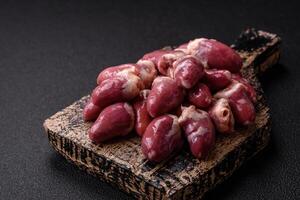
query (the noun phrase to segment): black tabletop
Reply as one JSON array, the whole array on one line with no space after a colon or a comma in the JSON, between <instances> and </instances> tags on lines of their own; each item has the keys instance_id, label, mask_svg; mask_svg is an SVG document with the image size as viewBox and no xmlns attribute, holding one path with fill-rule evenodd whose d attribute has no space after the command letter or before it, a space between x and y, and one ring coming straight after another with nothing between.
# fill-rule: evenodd
<instances>
[{"instance_id":1,"label":"black tabletop","mask_svg":"<svg viewBox=\"0 0 300 200\"><path fill-rule=\"evenodd\" d=\"M104 4L97 1L58 1L1 1L0 12L0 140L0 199L132 199L129 196L74 167L52 149L42 127L43 120L91 91L94 86L97 73L106 66L136 61L142 54L167 45L176 45L200 36L215 38L230 44L245 27L253 27L279 34L283 40L282 47L283 51L280 63L266 73L261 79L271 111L272 119L272 137L268 148L241 168L227 181L209 193L206 199L295 199L299 198L299 144L299 126L300 78L299 23L300 15L296 2L280 1L242 1L238 4L221 1L176 2L172 1L163 2L145 1L108 1Z\"/></svg>"}]
</instances>

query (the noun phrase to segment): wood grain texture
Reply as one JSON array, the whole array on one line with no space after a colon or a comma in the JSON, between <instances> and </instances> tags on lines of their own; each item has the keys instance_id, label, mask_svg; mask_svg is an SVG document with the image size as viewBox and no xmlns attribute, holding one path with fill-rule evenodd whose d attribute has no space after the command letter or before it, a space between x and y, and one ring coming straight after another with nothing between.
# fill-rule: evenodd
<instances>
[{"instance_id":1,"label":"wood grain texture","mask_svg":"<svg viewBox=\"0 0 300 200\"><path fill-rule=\"evenodd\" d=\"M237 130L234 134L224 137L218 135L215 147L206 160L197 160L190 154L187 147L178 155L174 155L169 159L159 164L154 165L145 160L142 154L140 146L140 138L134 134L125 138L115 140L105 144L95 145L88 139L87 132L92 123L83 122L82 111L89 97L87 96L82 98L66 108L50 117L43 123L50 143L56 151L63 155L66 159L88 172L115 186L138 199L200 199L205 193L227 178L248 159L252 157L264 148L268 143L270 135L270 122L269 109L266 104L260 84L257 77L268 68L278 62L280 55L280 39L277 35L252 29L246 29L239 37L232 47L235 48L244 60L242 73L255 87L258 93L258 102L256 106L257 116L254 125Z\"/></svg>"}]
</instances>

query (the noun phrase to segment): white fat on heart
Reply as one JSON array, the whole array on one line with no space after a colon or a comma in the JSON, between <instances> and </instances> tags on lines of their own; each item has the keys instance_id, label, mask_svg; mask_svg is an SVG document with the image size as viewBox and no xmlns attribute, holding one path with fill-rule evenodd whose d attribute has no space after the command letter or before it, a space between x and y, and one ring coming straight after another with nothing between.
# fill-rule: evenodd
<instances>
[{"instance_id":1,"label":"white fat on heart","mask_svg":"<svg viewBox=\"0 0 300 200\"><path fill-rule=\"evenodd\" d=\"M156 134L158 129L158 128L162 122L163 121L165 120L163 118L159 118L161 119L156 120L152 127L153 133Z\"/></svg>"},{"instance_id":2,"label":"white fat on heart","mask_svg":"<svg viewBox=\"0 0 300 200\"><path fill-rule=\"evenodd\" d=\"M182 48L180 47L173 50L177 51L181 51L185 54L190 54L189 49L185 48Z\"/></svg>"},{"instance_id":3,"label":"white fat on heart","mask_svg":"<svg viewBox=\"0 0 300 200\"><path fill-rule=\"evenodd\" d=\"M182 68L185 66L187 65L181 63L187 62L191 61L187 59L196 59L196 57L192 55L187 55L183 57L182 57L174 62L173 65L174 66L176 66L174 73L176 73Z\"/></svg>"},{"instance_id":4,"label":"white fat on heart","mask_svg":"<svg viewBox=\"0 0 300 200\"><path fill-rule=\"evenodd\" d=\"M190 81L183 79L185 78L180 78L181 85L185 88L187 88L187 89L192 87L191 83L190 82Z\"/></svg>"},{"instance_id":5,"label":"white fat on heart","mask_svg":"<svg viewBox=\"0 0 300 200\"><path fill-rule=\"evenodd\" d=\"M242 104L247 104L248 103L246 99L244 98L240 98L242 99L237 100L237 103Z\"/></svg>"},{"instance_id":6,"label":"white fat on heart","mask_svg":"<svg viewBox=\"0 0 300 200\"><path fill-rule=\"evenodd\" d=\"M182 76L178 77L180 78L181 85L186 88L190 88L191 86L191 85L190 81L189 81L185 79L184 80L185 74L186 76L189 72L186 68L186 62L188 62L190 61L185 59L189 59L187 58L192 57L194 56L188 56L186 57L185 57L181 59L176 61L173 66L176 66L174 72L173 71L174 76L180 71L182 71Z\"/></svg>"},{"instance_id":7,"label":"white fat on heart","mask_svg":"<svg viewBox=\"0 0 300 200\"><path fill-rule=\"evenodd\" d=\"M132 108L132 106L127 103L126 104L125 102L124 107L126 111L130 116L130 117L132 120L133 122L134 120L134 112Z\"/></svg>"},{"instance_id":8,"label":"white fat on heart","mask_svg":"<svg viewBox=\"0 0 300 200\"><path fill-rule=\"evenodd\" d=\"M158 84L164 81L166 81L173 80L169 77L163 76L159 76L155 78L153 82L153 86L154 84Z\"/></svg>"},{"instance_id":9,"label":"white fat on heart","mask_svg":"<svg viewBox=\"0 0 300 200\"><path fill-rule=\"evenodd\" d=\"M186 54L182 51L180 50L176 50L171 53L164 54L162 57L167 60L171 60L171 61L173 60L174 61L184 56Z\"/></svg>"},{"instance_id":10,"label":"white fat on heart","mask_svg":"<svg viewBox=\"0 0 300 200\"><path fill-rule=\"evenodd\" d=\"M214 106L212 112L215 117L211 118L215 121L216 127L221 133L224 130L228 130L230 124L233 125L234 123L234 119L227 99L223 98L222 98L218 100ZM224 113L227 112L227 113L224 117Z\"/></svg>"},{"instance_id":11,"label":"white fat on heart","mask_svg":"<svg viewBox=\"0 0 300 200\"><path fill-rule=\"evenodd\" d=\"M174 79L174 67L169 67L167 71L166 77L167 76L171 78Z\"/></svg>"},{"instance_id":12,"label":"white fat on heart","mask_svg":"<svg viewBox=\"0 0 300 200\"><path fill-rule=\"evenodd\" d=\"M188 107L183 109L182 113L178 120L180 124L186 120L189 119L197 121L202 119L207 118L208 114L206 112L195 108L196 107L192 105Z\"/></svg>"},{"instance_id":13,"label":"white fat on heart","mask_svg":"<svg viewBox=\"0 0 300 200\"><path fill-rule=\"evenodd\" d=\"M172 115L167 115L173 119L172 126L170 130L168 132L165 137L168 139L169 139L173 136L179 133L180 133L180 129L178 121L178 118L176 116Z\"/></svg>"},{"instance_id":14,"label":"white fat on heart","mask_svg":"<svg viewBox=\"0 0 300 200\"><path fill-rule=\"evenodd\" d=\"M123 106L125 110L129 115L131 120L131 124L130 125L127 129L123 130L123 135L125 135L133 129L134 125L134 120L135 122L134 117L134 113L133 109L128 103L124 103Z\"/></svg>"},{"instance_id":15,"label":"white fat on heart","mask_svg":"<svg viewBox=\"0 0 300 200\"><path fill-rule=\"evenodd\" d=\"M152 74L153 73L153 69L155 69L155 67L154 63L150 60L140 60L136 63L140 66L141 66L141 68L142 72L140 72L145 74L144 76L148 74Z\"/></svg>"},{"instance_id":16,"label":"white fat on heart","mask_svg":"<svg viewBox=\"0 0 300 200\"><path fill-rule=\"evenodd\" d=\"M244 89L243 85L241 83L235 82L232 84L227 88L221 91L217 92L214 96L216 98L229 98L233 94L241 90L242 89Z\"/></svg>"},{"instance_id":17,"label":"white fat on heart","mask_svg":"<svg viewBox=\"0 0 300 200\"><path fill-rule=\"evenodd\" d=\"M232 84L241 84L242 87L245 92L247 93L248 88L245 83L237 81L238 80L232 80ZM255 102L256 101L256 97L251 96L251 95L250 93L250 97L247 95L249 98ZM247 82L248 82L246 79L244 80Z\"/></svg>"},{"instance_id":18,"label":"white fat on heart","mask_svg":"<svg viewBox=\"0 0 300 200\"><path fill-rule=\"evenodd\" d=\"M141 60L136 63L140 66L139 76L143 81L145 83L149 84L153 81L156 76L157 72L155 66L153 62L149 60Z\"/></svg>"},{"instance_id":19,"label":"white fat on heart","mask_svg":"<svg viewBox=\"0 0 300 200\"><path fill-rule=\"evenodd\" d=\"M191 86L190 81L189 81L185 79L184 80L184 75L189 72L185 69L183 68L187 65L182 64L177 66L176 67L174 73L174 77L178 72L178 71L182 69L183 71L183 75L181 76L179 76L180 82L182 86L186 88L190 88Z\"/></svg>"},{"instance_id":20,"label":"white fat on heart","mask_svg":"<svg viewBox=\"0 0 300 200\"><path fill-rule=\"evenodd\" d=\"M167 60L175 60L176 59L176 55L173 53L166 53L168 54L164 54L162 57Z\"/></svg>"},{"instance_id":21,"label":"white fat on heart","mask_svg":"<svg viewBox=\"0 0 300 200\"><path fill-rule=\"evenodd\" d=\"M141 81L139 77L130 73L123 77L123 78L127 79L126 80L122 86L122 91L125 96L136 96L138 95L141 88L140 87Z\"/></svg>"},{"instance_id":22,"label":"white fat on heart","mask_svg":"<svg viewBox=\"0 0 300 200\"><path fill-rule=\"evenodd\" d=\"M112 77L118 76L125 77L129 75L127 74L136 74L137 72L136 67L133 65L126 64L126 66L121 66L125 68L121 69L116 69L121 67L119 66L110 67L102 71L100 74L103 80L99 84L102 82L107 80Z\"/></svg>"},{"instance_id":23,"label":"white fat on heart","mask_svg":"<svg viewBox=\"0 0 300 200\"><path fill-rule=\"evenodd\" d=\"M243 110L243 105L247 105L249 102L244 98L240 98L242 99L238 99L237 102L237 110L240 112L244 111Z\"/></svg>"},{"instance_id":24,"label":"white fat on heart","mask_svg":"<svg viewBox=\"0 0 300 200\"><path fill-rule=\"evenodd\" d=\"M170 76L168 77L173 77L173 72L172 67L173 66L175 65L173 63L177 60L181 58L186 55L183 51L177 50L174 51L170 53L165 54L160 58L165 62L163 63L167 63L172 66L169 66L167 66L169 68L165 69L161 69L164 71L166 70L166 75ZM165 66L163 68L167 67Z\"/></svg>"},{"instance_id":25,"label":"white fat on heart","mask_svg":"<svg viewBox=\"0 0 300 200\"><path fill-rule=\"evenodd\" d=\"M160 94L163 90L164 88L164 85L160 83L166 82L175 81L169 77L163 76L159 76L155 78L152 84L152 88L155 84L156 86L157 90Z\"/></svg>"},{"instance_id":26,"label":"white fat on heart","mask_svg":"<svg viewBox=\"0 0 300 200\"><path fill-rule=\"evenodd\" d=\"M127 68L117 72L116 75L119 76L126 77L130 74L133 74L133 76L136 72L136 67L132 65L133 66L131 66Z\"/></svg>"},{"instance_id":27,"label":"white fat on heart","mask_svg":"<svg viewBox=\"0 0 300 200\"><path fill-rule=\"evenodd\" d=\"M196 143L201 136L205 135L208 131L208 129L204 127L200 126L199 126L197 130L191 133L188 137L188 139L189 143L193 143L192 144Z\"/></svg>"},{"instance_id":28,"label":"white fat on heart","mask_svg":"<svg viewBox=\"0 0 300 200\"><path fill-rule=\"evenodd\" d=\"M217 71L213 70L207 70L206 73L210 75L214 74L215 73L221 73L226 76L226 78L231 80L232 78L231 79L232 76L230 71L226 70L215 70ZM236 82L238 81L232 80L232 82Z\"/></svg>"},{"instance_id":29,"label":"white fat on heart","mask_svg":"<svg viewBox=\"0 0 300 200\"><path fill-rule=\"evenodd\" d=\"M215 115L219 118L223 118L224 117L223 114L225 111L231 112L230 109L228 102L225 98L222 98L218 100L214 106L213 110L214 114L217 114Z\"/></svg>"},{"instance_id":30,"label":"white fat on heart","mask_svg":"<svg viewBox=\"0 0 300 200\"><path fill-rule=\"evenodd\" d=\"M206 38L198 38L193 40L188 43L187 48L190 54L194 55L202 64L205 68L209 68L207 59L204 58L206 57L200 56L203 54L203 50L206 51L210 51L210 50L212 47L210 43L207 43L205 42L209 40ZM201 46L206 46L206 48L201 48Z\"/></svg>"},{"instance_id":31,"label":"white fat on heart","mask_svg":"<svg viewBox=\"0 0 300 200\"><path fill-rule=\"evenodd\" d=\"M209 68L208 64L208 60L205 58L200 58L202 59L197 58L198 61L201 62L204 68Z\"/></svg>"},{"instance_id":32,"label":"white fat on heart","mask_svg":"<svg viewBox=\"0 0 300 200\"><path fill-rule=\"evenodd\" d=\"M199 45L208 40L207 38L197 38L193 40L192 40L188 43L187 48L191 53L192 54L197 51L198 51L199 47Z\"/></svg>"},{"instance_id":33,"label":"white fat on heart","mask_svg":"<svg viewBox=\"0 0 300 200\"><path fill-rule=\"evenodd\" d=\"M150 91L149 89L145 89L141 91L140 92L140 96L141 96L143 100L147 99L148 95L149 95Z\"/></svg>"},{"instance_id":34,"label":"white fat on heart","mask_svg":"<svg viewBox=\"0 0 300 200\"><path fill-rule=\"evenodd\" d=\"M100 87L100 89L95 91L98 93L101 93L103 91L107 91L113 89L112 87L114 86L114 81L109 80L111 79L107 79L102 82L101 83L98 87Z\"/></svg>"},{"instance_id":35,"label":"white fat on heart","mask_svg":"<svg viewBox=\"0 0 300 200\"><path fill-rule=\"evenodd\" d=\"M210 96L207 96L205 99L206 102L211 102L211 100Z\"/></svg>"},{"instance_id":36,"label":"white fat on heart","mask_svg":"<svg viewBox=\"0 0 300 200\"><path fill-rule=\"evenodd\" d=\"M231 79L231 72L227 70L223 70L225 71L223 72L225 76L229 79Z\"/></svg>"},{"instance_id":37,"label":"white fat on heart","mask_svg":"<svg viewBox=\"0 0 300 200\"><path fill-rule=\"evenodd\" d=\"M165 136L168 138L169 138L178 133L179 131L180 133L180 126L179 128L178 118L174 115L166 115L172 118L173 119L171 128ZM161 118L157 120L156 121L153 125L152 128L154 134L158 133L157 132L157 130L160 125L164 120L165 122L165 119L163 118Z\"/></svg>"},{"instance_id":38,"label":"white fat on heart","mask_svg":"<svg viewBox=\"0 0 300 200\"><path fill-rule=\"evenodd\" d=\"M102 75L105 77L110 77L111 72L108 70L109 69L111 68L108 68L108 69L103 71L99 74ZM114 75L116 72L113 73L113 74Z\"/></svg>"}]
</instances>

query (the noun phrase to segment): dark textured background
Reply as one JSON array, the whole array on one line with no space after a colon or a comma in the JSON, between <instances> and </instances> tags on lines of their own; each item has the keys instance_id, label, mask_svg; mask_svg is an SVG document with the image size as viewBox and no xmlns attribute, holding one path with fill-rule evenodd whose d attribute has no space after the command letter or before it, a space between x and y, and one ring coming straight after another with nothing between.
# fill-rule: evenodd
<instances>
[{"instance_id":1,"label":"dark textured background","mask_svg":"<svg viewBox=\"0 0 300 200\"><path fill-rule=\"evenodd\" d=\"M283 40L281 64L266 73L262 81L271 110L273 125L271 142L268 149L237 171L234 176L207 195L207 199L295 199L299 198L299 143L299 125L300 79L299 22L300 16L296 2L258 1L242 1L238 4L217 2L174 2L156 3L152 1L142 3L137 1L100 3L89 1L76 2L72 1L43 1L29 2L1 1L0 8L0 146L0 199L130 199L130 197L116 189L81 171L67 162L50 147L42 126L43 120L88 93L94 87L97 73L105 66L135 61L146 52L170 44L174 45L199 36L216 38L227 43L232 43L243 28L250 26L280 34Z\"/></svg>"}]
</instances>

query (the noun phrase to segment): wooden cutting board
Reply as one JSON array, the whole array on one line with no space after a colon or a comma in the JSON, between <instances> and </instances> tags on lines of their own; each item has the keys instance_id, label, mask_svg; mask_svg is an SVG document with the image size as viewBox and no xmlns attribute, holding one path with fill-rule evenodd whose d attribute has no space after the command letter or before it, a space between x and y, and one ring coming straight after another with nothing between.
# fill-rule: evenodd
<instances>
[{"instance_id":1,"label":"wooden cutting board","mask_svg":"<svg viewBox=\"0 0 300 200\"><path fill-rule=\"evenodd\" d=\"M247 160L252 157L264 148L268 143L270 135L270 122L269 109L266 104L260 84L257 78L265 70L278 62L280 55L280 39L277 35L252 29L248 29L243 31L232 47L237 51L244 60L242 73L254 86L258 94L258 102L256 106L257 116L254 125L241 129L229 136L224 137L218 135L215 147L206 160L197 160L190 154L187 147L178 155L174 155L169 159L159 164L152 164L145 160L142 154L140 144L140 138L133 133L130 137L115 140L105 144L95 145L88 139L87 132L92 123L83 122L82 111L89 97L85 96L71 105L53 115L44 122L44 126L50 143L57 152L61 154L69 161L86 171L113 185L138 199L199 199L208 191L227 178Z\"/></svg>"}]
</instances>

